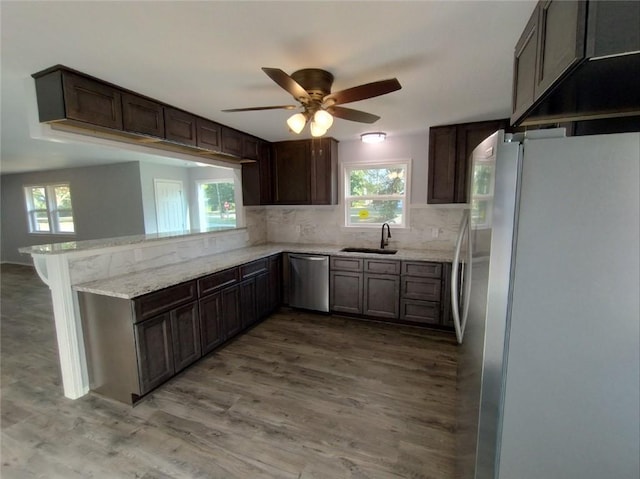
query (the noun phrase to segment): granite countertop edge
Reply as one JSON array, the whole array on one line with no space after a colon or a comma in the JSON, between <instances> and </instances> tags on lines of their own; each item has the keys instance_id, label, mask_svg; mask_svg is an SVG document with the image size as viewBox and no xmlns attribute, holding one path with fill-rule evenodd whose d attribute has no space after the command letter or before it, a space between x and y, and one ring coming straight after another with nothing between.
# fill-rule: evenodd
<instances>
[{"instance_id":1,"label":"granite countertop edge","mask_svg":"<svg viewBox=\"0 0 640 479\"><path fill-rule=\"evenodd\" d=\"M372 253L341 252L342 246L328 245L275 244L271 243L256 246L252 246L206 256L183 262L160 267L151 268L136 272L74 285L73 289L77 291L127 299L131 299L188 281L276 254L283 253L300 253L369 258L392 260L403 260L445 262L451 262L453 258L453 251L399 249L395 255L384 255Z\"/></svg>"}]
</instances>

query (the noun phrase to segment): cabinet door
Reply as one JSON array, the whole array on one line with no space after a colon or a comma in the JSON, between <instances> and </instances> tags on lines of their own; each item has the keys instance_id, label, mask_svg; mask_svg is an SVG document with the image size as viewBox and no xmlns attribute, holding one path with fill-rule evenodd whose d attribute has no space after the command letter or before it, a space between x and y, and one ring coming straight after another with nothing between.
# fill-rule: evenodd
<instances>
[{"instance_id":1,"label":"cabinet door","mask_svg":"<svg viewBox=\"0 0 640 479\"><path fill-rule=\"evenodd\" d=\"M363 314L367 316L391 319L397 319L399 315L399 284L400 280L399 276L374 274L364 273L364 295Z\"/></svg>"},{"instance_id":2,"label":"cabinet door","mask_svg":"<svg viewBox=\"0 0 640 479\"><path fill-rule=\"evenodd\" d=\"M226 340L231 338L240 332L242 327L240 312L240 301L239 288L237 285L230 288L227 288L221 291L222 301L222 322L224 333L224 339Z\"/></svg>"},{"instance_id":3,"label":"cabinet door","mask_svg":"<svg viewBox=\"0 0 640 479\"><path fill-rule=\"evenodd\" d=\"M519 118L533 105L535 98L535 86L538 45L539 27L539 7L537 7L530 18L521 36L516 45L514 53L513 81L512 102L512 113L511 120L513 122Z\"/></svg>"},{"instance_id":4,"label":"cabinet door","mask_svg":"<svg viewBox=\"0 0 640 479\"><path fill-rule=\"evenodd\" d=\"M561 76L584 58L586 21L586 1L549 0L541 4L539 16L538 54L536 74L535 95L536 100L549 89L552 84Z\"/></svg>"},{"instance_id":5,"label":"cabinet door","mask_svg":"<svg viewBox=\"0 0 640 479\"><path fill-rule=\"evenodd\" d=\"M164 113L162 105L144 98L124 92L122 96L123 126L125 131L144 134L160 138L164 138L165 134L164 125Z\"/></svg>"},{"instance_id":6,"label":"cabinet door","mask_svg":"<svg viewBox=\"0 0 640 479\"><path fill-rule=\"evenodd\" d=\"M223 126L222 129L221 134L222 152L239 157L241 157L243 152L243 135L239 132L235 130Z\"/></svg>"},{"instance_id":7,"label":"cabinet door","mask_svg":"<svg viewBox=\"0 0 640 479\"><path fill-rule=\"evenodd\" d=\"M202 354L204 355L210 352L222 343L224 340L222 320L222 294L219 292L203 298L199 300L200 318L201 344Z\"/></svg>"},{"instance_id":8,"label":"cabinet door","mask_svg":"<svg viewBox=\"0 0 640 479\"><path fill-rule=\"evenodd\" d=\"M331 311L355 314L362 314L363 310L363 274L357 272L335 271L330 271L330 307Z\"/></svg>"},{"instance_id":9,"label":"cabinet door","mask_svg":"<svg viewBox=\"0 0 640 479\"><path fill-rule=\"evenodd\" d=\"M296 141L276 143L273 146L274 203L277 204L310 204L311 200L310 184L311 180L310 143L304 140Z\"/></svg>"},{"instance_id":10,"label":"cabinet door","mask_svg":"<svg viewBox=\"0 0 640 479\"><path fill-rule=\"evenodd\" d=\"M197 140L196 143L198 147L214 151L221 151L221 125L211 121L200 118L196 118L196 136Z\"/></svg>"},{"instance_id":11,"label":"cabinet door","mask_svg":"<svg viewBox=\"0 0 640 479\"><path fill-rule=\"evenodd\" d=\"M311 203L320 205L337 204L337 141L328 138L310 140L311 162Z\"/></svg>"},{"instance_id":12,"label":"cabinet door","mask_svg":"<svg viewBox=\"0 0 640 479\"><path fill-rule=\"evenodd\" d=\"M171 314L169 312L133 325L134 329L138 362L138 370L141 394L144 394L156 387L174 375L174 366L171 330Z\"/></svg>"},{"instance_id":13,"label":"cabinet door","mask_svg":"<svg viewBox=\"0 0 640 479\"><path fill-rule=\"evenodd\" d=\"M269 306L269 274L268 271L259 274L255 276L256 286L256 310L258 321L266 316L267 316L270 311Z\"/></svg>"},{"instance_id":14,"label":"cabinet door","mask_svg":"<svg viewBox=\"0 0 640 479\"><path fill-rule=\"evenodd\" d=\"M435 127L430 128L429 133L428 185L427 198L427 202L431 204L448 203L455 203L456 172L456 125L451 126Z\"/></svg>"},{"instance_id":15,"label":"cabinet door","mask_svg":"<svg viewBox=\"0 0 640 479\"><path fill-rule=\"evenodd\" d=\"M63 86L67 118L78 120L101 126L120 130L123 128L121 94L119 90L108 85L68 72L63 72Z\"/></svg>"},{"instance_id":16,"label":"cabinet door","mask_svg":"<svg viewBox=\"0 0 640 479\"><path fill-rule=\"evenodd\" d=\"M180 371L201 357L201 346L198 307L197 301L196 302L183 306L171 312L171 332L173 344L173 348L174 368L176 373Z\"/></svg>"},{"instance_id":17,"label":"cabinet door","mask_svg":"<svg viewBox=\"0 0 640 479\"><path fill-rule=\"evenodd\" d=\"M255 278L251 278L240 283L240 313L242 328L247 328L253 325L257 321L256 298L256 287Z\"/></svg>"},{"instance_id":18,"label":"cabinet door","mask_svg":"<svg viewBox=\"0 0 640 479\"><path fill-rule=\"evenodd\" d=\"M272 203L272 197L270 147L266 142L260 142L258 146L258 157L256 163L242 163L242 170L243 204L247 206L256 205L264 205Z\"/></svg>"},{"instance_id":19,"label":"cabinet door","mask_svg":"<svg viewBox=\"0 0 640 479\"><path fill-rule=\"evenodd\" d=\"M508 120L501 120L471 123L458 125L456 135L456 180L454 198L454 203L466 203L467 201L470 177L471 159L472 152L480 143L497 130L508 128Z\"/></svg>"},{"instance_id":20,"label":"cabinet door","mask_svg":"<svg viewBox=\"0 0 640 479\"><path fill-rule=\"evenodd\" d=\"M248 136L244 136L242 143L242 158L252 160L257 160L259 156L259 142L257 138L252 137Z\"/></svg>"},{"instance_id":21,"label":"cabinet door","mask_svg":"<svg viewBox=\"0 0 640 479\"><path fill-rule=\"evenodd\" d=\"M173 141L185 145L196 146L196 117L186 112L167 107L164 108L165 116L165 139Z\"/></svg>"},{"instance_id":22,"label":"cabinet door","mask_svg":"<svg viewBox=\"0 0 640 479\"><path fill-rule=\"evenodd\" d=\"M282 301L282 258L280 254L269 258L269 276L268 283L269 291L268 308L269 312L275 311L280 305Z\"/></svg>"}]
</instances>

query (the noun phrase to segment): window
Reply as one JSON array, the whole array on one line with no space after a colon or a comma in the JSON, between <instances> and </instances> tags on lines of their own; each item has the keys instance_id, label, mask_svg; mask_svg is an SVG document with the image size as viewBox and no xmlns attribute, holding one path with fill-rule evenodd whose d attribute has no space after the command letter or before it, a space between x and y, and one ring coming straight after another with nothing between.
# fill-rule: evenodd
<instances>
[{"instance_id":1,"label":"window","mask_svg":"<svg viewBox=\"0 0 640 479\"><path fill-rule=\"evenodd\" d=\"M29 226L29 232L34 233L61 234L73 234L75 231L70 188L68 184L55 184L53 185L45 185L29 186L25 187L26 202Z\"/></svg>"},{"instance_id":2,"label":"window","mask_svg":"<svg viewBox=\"0 0 640 479\"><path fill-rule=\"evenodd\" d=\"M493 159L489 161L475 161L472 181L471 218L474 229L490 228L492 221L491 215L494 190L494 169L495 163Z\"/></svg>"},{"instance_id":3,"label":"window","mask_svg":"<svg viewBox=\"0 0 640 479\"><path fill-rule=\"evenodd\" d=\"M235 198L234 179L223 179L197 183L198 195L199 225L201 230L206 230L213 227L236 227L237 223Z\"/></svg>"},{"instance_id":4,"label":"window","mask_svg":"<svg viewBox=\"0 0 640 479\"><path fill-rule=\"evenodd\" d=\"M409 161L377 164L353 164L345 165L345 208L346 226L376 226L386 222L402 227L407 226L407 209L409 166Z\"/></svg>"}]
</instances>

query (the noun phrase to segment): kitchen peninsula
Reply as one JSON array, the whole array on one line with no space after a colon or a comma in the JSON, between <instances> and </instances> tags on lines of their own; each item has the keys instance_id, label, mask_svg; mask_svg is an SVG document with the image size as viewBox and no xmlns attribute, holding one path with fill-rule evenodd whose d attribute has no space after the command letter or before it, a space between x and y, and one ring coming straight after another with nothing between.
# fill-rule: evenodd
<instances>
[{"instance_id":1,"label":"kitchen peninsula","mask_svg":"<svg viewBox=\"0 0 640 479\"><path fill-rule=\"evenodd\" d=\"M377 256L358 253L343 253L342 246L330 245L267 244L251 245L246 228L165 236L156 235L38 246L22 248L20 252L31 254L39 275L51 289L65 396L73 399L81 397L90 391L90 382L78 293L130 300L181 284L198 282L217 273L245 265L286 252L295 252L366 258ZM398 263L412 261L451 262L452 251L401 250L393 257ZM208 353L206 346L201 354Z\"/></svg>"}]
</instances>

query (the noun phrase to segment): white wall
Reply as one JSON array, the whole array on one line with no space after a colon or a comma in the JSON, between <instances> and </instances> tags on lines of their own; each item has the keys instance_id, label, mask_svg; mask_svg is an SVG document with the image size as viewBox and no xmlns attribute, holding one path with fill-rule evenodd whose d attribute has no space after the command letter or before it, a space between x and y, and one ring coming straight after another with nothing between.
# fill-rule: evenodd
<instances>
[{"instance_id":1,"label":"white wall","mask_svg":"<svg viewBox=\"0 0 640 479\"><path fill-rule=\"evenodd\" d=\"M18 247L69 241L84 240L142 234L144 230L142 200L140 192L140 174L137 161L107 165L13 174L1 175L1 239L0 248L2 261L30 264L31 258L17 252ZM23 187L30 184L48 183L65 182L70 183L76 235L64 235L34 234L29 233L24 193Z\"/></svg>"}]
</instances>

